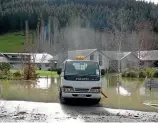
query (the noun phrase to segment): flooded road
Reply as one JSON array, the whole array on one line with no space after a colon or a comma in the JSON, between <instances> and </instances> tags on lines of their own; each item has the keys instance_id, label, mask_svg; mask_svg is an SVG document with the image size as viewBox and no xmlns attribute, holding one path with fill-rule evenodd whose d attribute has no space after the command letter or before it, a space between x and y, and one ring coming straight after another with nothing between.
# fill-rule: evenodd
<instances>
[{"instance_id":1,"label":"flooded road","mask_svg":"<svg viewBox=\"0 0 159 123\"><path fill-rule=\"evenodd\" d=\"M158 100L158 92L157 88L152 88L150 91L149 88L145 88L143 81L128 79L121 79L121 83L117 83L117 79L116 76L108 76L104 78L102 78L103 83L102 88L103 92L109 97L107 98L102 97L102 99L99 106L108 107L106 108L125 109L147 111L157 112L157 108L153 107L147 106L143 104L145 101ZM0 80L0 99L3 100L12 100L25 101L42 102L59 103L58 92L58 87L60 83L60 82L59 78L38 78L40 79L36 82L22 81L12 81L6 80L4 81Z\"/></svg>"}]
</instances>

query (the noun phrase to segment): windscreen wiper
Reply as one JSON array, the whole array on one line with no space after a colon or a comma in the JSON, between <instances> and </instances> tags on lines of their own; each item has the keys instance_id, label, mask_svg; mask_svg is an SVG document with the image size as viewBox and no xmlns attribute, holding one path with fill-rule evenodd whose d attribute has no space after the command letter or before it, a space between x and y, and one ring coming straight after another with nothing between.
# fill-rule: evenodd
<instances>
[{"instance_id":1,"label":"windscreen wiper","mask_svg":"<svg viewBox=\"0 0 159 123\"><path fill-rule=\"evenodd\" d=\"M66 74L67 77L67 75L70 76L99 76L95 74L86 74L76 73L74 74Z\"/></svg>"},{"instance_id":2,"label":"windscreen wiper","mask_svg":"<svg viewBox=\"0 0 159 123\"><path fill-rule=\"evenodd\" d=\"M93 74L85 74L85 76L97 76L99 75Z\"/></svg>"},{"instance_id":3,"label":"windscreen wiper","mask_svg":"<svg viewBox=\"0 0 159 123\"><path fill-rule=\"evenodd\" d=\"M75 73L73 74L64 74L67 76L78 76L82 74Z\"/></svg>"}]
</instances>

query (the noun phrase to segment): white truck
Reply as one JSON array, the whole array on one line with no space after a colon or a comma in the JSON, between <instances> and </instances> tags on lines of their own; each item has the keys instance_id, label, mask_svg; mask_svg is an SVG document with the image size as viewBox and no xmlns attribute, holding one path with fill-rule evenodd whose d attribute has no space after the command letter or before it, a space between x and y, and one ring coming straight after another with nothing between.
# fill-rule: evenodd
<instances>
[{"instance_id":1,"label":"white truck","mask_svg":"<svg viewBox=\"0 0 159 123\"><path fill-rule=\"evenodd\" d=\"M59 95L61 103L64 103L69 99L85 98L94 100L95 104L99 103L99 102L101 98L101 88L102 84L101 79L101 75L104 75L104 70L100 70L98 62L87 60L81 60L85 57L80 56L79 55L78 60L68 60L64 61L64 62L61 69L60 68L57 72L60 76L61 77L61 81L59 89Z\"/></svg>"}]
</instances>

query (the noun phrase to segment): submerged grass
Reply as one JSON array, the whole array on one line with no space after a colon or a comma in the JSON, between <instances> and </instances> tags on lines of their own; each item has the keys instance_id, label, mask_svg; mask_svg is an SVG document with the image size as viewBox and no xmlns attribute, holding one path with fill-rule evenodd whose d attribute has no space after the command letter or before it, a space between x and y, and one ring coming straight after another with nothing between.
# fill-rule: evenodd
<instances>
[{"instance_id":1,"label":"submerged grass","mask_svg":"<svg viewBox=\"0 0 159 123\"><path fill-rule=\"evenodd\" d=\"M59 77L59 75L55 72L57 71L48 71L40 70L36 70L36 74L37 72L38 76L42 76L55 77ZM23 72L20 70L11 70L11 73L14 73L18 71L21 73Z\"/></svg>"},{"instance_id":2,"label":"submerged grass","mask_svg":"<svg viewBox=\"0 0 159 123\"><path fill-rule=\"evenodd\" d=\"M151 102L151 105L158 105L158 100L155 100Z\"/></svg>"}]
</instances>

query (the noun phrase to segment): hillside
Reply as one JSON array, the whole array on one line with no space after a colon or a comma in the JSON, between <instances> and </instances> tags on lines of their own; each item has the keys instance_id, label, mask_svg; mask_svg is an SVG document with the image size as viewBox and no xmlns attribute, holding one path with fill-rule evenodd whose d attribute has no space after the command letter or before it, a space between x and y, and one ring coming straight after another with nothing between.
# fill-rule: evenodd
<instances>
[{"instance_id":1,"label":"hillside","mask_svg":"<svg viewBox=\"0 0 159 123\"><path fill-rule=\"evenodd\" d=\"M23 45L24 47L23 43L24 45L24 39L25 39L21 32L18 32L14 33L9 33L2 35L0 35L0 52L19 52L23 51Z\"/></svg>"},{"instance_id":2,"label":"hillside","mask_svg":"<svg viewBox=\"0 0 159 123\"><path fill-rule=\"evenodd\" d=\"M157 18L158 20L158 15L157 11L159 6L152 3L148 3L143 1L127 0L30 0L5 0L1 2L0 11L0 33L8 32L10 30L20 30L25 28L25 20L29 20L29 26L31 29L35 29L37 27L38 17L42 16L43 19L48 20L48 16L53 16L57 18L59 22L59 28L64 27L72 21L73 21L79 17L81 18L81 26L84 27L95 28L100 30L105 29L111 29L116 28L121 29L120 24L121 20L124 25L124 30L136 30L136 22L145 20L146 21L151 21L153 28L154 32L158 32L158 28L157 27L158 23Z\"/></svg>"},{"instance_id":3,"label":"hillside","mask_svg":"<svg viewBox=\"0 0 159 123\"><path fill-rule=\"evenodd\" d=\"M56 45L57 52L60 51L67 41L68 40L69 45L68 49L71 50L77 49L76 47L80 48L78 49L94 48L112 50L118 50L114 45L119 43L114 40L114 36L119 36L122 31L122 42L122 50L127 51L134 50L136 46L132 46L138 39L143 41L142 49L146 50L153 49L157 49L158 23L158 5L152 3L148 3L143 1L129 0L4 0L0 2L0 52L19 52L23 51L24 36L13 33L7 33L18 31L25 30L25 23L27 19L28 21L29 30L35 30L39 25L40 29L35 32L42 31L48 23L49 17L53 18L50 25L51 31L50 37L56 37L56 39L51 40L52 44ZM41 46L44 50L48 49L42 43ZM65 28L71 28L71 30L65 30ZM53 34L59 34L59 37L57 37ZM71 26L75 27L74 31ZM65 32L67 35L63 36Z\"/></svg>"}]
</instances>

